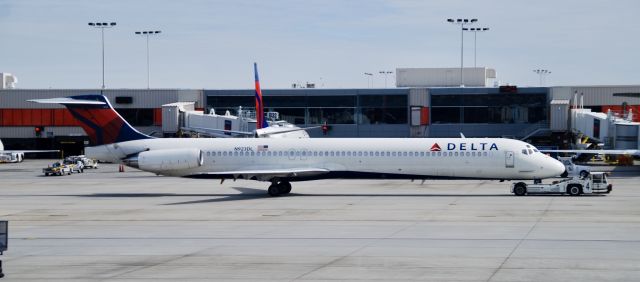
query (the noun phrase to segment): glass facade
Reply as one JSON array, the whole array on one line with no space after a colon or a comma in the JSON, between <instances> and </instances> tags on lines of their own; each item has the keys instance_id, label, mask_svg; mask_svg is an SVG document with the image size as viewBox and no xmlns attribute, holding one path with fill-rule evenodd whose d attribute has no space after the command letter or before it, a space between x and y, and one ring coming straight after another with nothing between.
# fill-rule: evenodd
<instances>
[{"instance_id":1,"label":"glass facade","mask_svg":"<svg viewBox=\"0 0 640 282\"><path fill-rule=\"evenodd\" d=\"M115 109L128 123L134 126L154 126L154 109L141 108L137 109L132 109L126 108L128 109L118 108L120 109Z\"/></svg>"},{"instance_id":2,"label":"glass facade","mask_svg":"<svg viewBox=\"0 0 640 282\"><path fill-rule=\"evenodd\" d=\"M548 120L547 115L547 93L490 93L486 94L453 94L431 95L431 123L436 124L466 123L491 124L520 123L540 123Z\"/></svg>"},{"instance_id":3,"label":"glass facade","mask_svg":"<svg viewBox=\"0 0 640 282\"><path fill-rule=\"evenodd\" d=\"M299 89L295 90L263 90L265 111L274 111L279 113L281 119L296 124L321 124L325 122L332 124L408 124L408 90L404 89L398 90L381 90L377 93L373 90L367 90L362 93L358 90L324 90L314 89L310 90ZM207 110L214 108L217 114L223 114L227 111L235 115L239 106L249 110L254 110L255 106L254 94L253 90L219 90L205 91Z\"/></svg>"}]
</instances>

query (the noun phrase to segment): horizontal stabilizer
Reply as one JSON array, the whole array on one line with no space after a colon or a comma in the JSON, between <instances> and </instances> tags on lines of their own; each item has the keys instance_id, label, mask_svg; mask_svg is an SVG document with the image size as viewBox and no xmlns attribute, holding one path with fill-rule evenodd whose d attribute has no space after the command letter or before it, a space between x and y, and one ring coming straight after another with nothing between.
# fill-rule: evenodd
<instances>
[{"instance_id":1,"label":"horizontal stabilizer","mask_svg":"<svg viewBox=\"0 0 640 282\"><path fill-rule=\"evenodd\" d=\"M26 100L29 102L32 102L46 104L50 104L77 105L105 105L106 103L101 101L93 100L89 100L77 99L66 97L61 97L61 98L39 99Z\"/></svg>"}]
</instances>

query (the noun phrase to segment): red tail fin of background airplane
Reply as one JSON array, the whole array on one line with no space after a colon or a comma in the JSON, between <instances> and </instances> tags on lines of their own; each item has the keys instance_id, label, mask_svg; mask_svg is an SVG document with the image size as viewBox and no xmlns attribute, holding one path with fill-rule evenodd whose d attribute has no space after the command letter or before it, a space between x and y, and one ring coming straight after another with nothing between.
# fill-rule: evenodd
<instances>
[{"instance_id":1,"label":"red tail fin of background airplane","mask_svg":"<svg viewBox=\"0 0 640 282\"><path fill-rule=\"evenodd\" d=\"M257 63L254 63L255 85L255 97L256 117L257 121L256 125L256 129L259 129L268 127L268 124L264 118L264 107L263 98L260 86L257 65Z\"/></svg>"}]
</instances>

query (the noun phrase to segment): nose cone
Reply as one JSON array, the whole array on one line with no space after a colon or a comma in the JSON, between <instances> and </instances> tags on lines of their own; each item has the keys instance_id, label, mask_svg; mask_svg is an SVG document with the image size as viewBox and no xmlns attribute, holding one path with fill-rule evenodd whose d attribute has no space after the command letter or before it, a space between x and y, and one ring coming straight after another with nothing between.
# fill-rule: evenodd
<instances>
[{"instance_id":1,"label":"nose cone","mask_svg":"<svg viewBox=\"0 0 640 282\"><path fill-rule=\"evenodd\" d=\"M548 157L544 168L545 172L549 172L547 177L554 177L559 176L564 173L566 169L564 165L559 161L553 158L549 157Z\"/></svg>"}]
</instances>

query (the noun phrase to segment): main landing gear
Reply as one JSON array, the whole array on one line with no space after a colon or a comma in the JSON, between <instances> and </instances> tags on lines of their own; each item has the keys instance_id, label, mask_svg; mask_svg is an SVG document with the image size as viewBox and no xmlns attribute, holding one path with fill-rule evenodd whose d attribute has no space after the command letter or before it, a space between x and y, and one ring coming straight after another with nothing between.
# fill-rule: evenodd
<instances>
[{"instance_id":1,"label":"main landing gear","mask_svg":"<svg viewBox=\"0 0 640 282\"><path fill-rule=\"evenodd\" d=\"M269 186L268 190L268 194L271 196L281 196L279 195L289 194L291 191L291 186L290 182L286 181L273 181L271 185Z\"/></svg>"}]
</instances>

